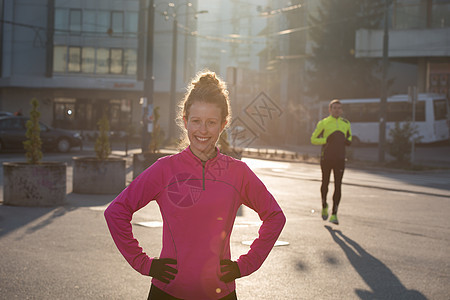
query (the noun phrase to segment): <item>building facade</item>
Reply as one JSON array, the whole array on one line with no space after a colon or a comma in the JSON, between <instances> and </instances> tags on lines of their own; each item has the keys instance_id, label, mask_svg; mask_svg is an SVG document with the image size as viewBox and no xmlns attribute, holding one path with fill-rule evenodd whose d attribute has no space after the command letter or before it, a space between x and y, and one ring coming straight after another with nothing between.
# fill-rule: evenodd
<instances>
[{"instance_id":1,"label":"building facade","mask_svg":"<svg viewBox=\"0 0 450 300\"><path fill-rule=\"evenodd\" d=\"M35 97L40 101L42 117L42 121L55 127L81 131L97 130L97 122L104 113L109 117L111 130L124 132L132 121L137 124L140 117L139 99L142 95L142 81L138 79L139 15L140 1L105 1L17 0L3 0L1 4L2 26L0 93L0 110L13 111L21 110L27 115L31 98Z\"/></svg>"},{"instance_id":2,"label":"building facade","mask_svg":"<svg viewBox=\"0 0 450 300\"><path fill-rule=\"evenodd\" d=\"M389 94L398 93L407 93L408 85L417 87L419 92L427 92L445 94L450 99L450 1L446 0L394 0L389 8L389 27L388 58L390 63L389 70L389 76L401 84ZM383 42L383 29L375 30L360 29L356 35L355 56L363 58L382 58ZM409 81L402 80L407 76L413 76Z\"/></svg>"},{"instance_id":3,"label":"building facade","mask_svg":"<svg viewBox=\"0 0 450 300\"><path fill-rule=\"evenodd\" d=\"M104 113L109 117L111 131L126 132L133 126L135 134L140 134L143 117L142 100L146 75L149 0L129 0L125 1L91 0L65 1L61 0L0 0L0 13L2 21L0 25L0 110L14 112L21 110L25 116L29 114L31 98L36 97L40 102L41 118L43 122L56 127L89 133L97 130L97 123ZM195 42L187 38L189 32L195 32L195 2L173 1L154 1L153 30L154 35L153 50L153 72L154 92L151 100L154 106L160 106L161 126L167 134L171 123L167 114L177 105L170 102L173 50L178 60L175 75L176 102L181 98L186 80L195 73ZM178 40L174 46L174 19L185 27L179 27L176 36Z\"/></svg>"}]
</instances>

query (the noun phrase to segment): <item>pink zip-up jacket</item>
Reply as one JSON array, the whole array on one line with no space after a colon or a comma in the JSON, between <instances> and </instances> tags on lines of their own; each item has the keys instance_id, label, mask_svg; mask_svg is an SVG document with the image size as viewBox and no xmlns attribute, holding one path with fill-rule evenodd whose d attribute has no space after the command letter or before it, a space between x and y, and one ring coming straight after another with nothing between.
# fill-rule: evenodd
<instances>
[{"instance_id":1,"label":"pink zip-up jacket","mask_svg":"<svg viewBox=\"0 0 450 300\"><path fill-rule=\"evenodd\" d=\"M174 297L186 299L220 299L235 290L235 282L227 283L220 281L220 259L231 259L230 246L230 236L238 208L242 203L256 211L263 222L259 230L259 237L254 240L247 254L241 255L237 261L241 275L246 276L257 270L262 265L280 234L286 220L280 207L264 185L245 163L220 153L203 164L191 151L189 147L180 153L160 159L136 178L128 187L121 192L105 211L105 218L114 241L119 250L131 266L143 275L149 275L152 259L143 250L133 236L131 222L133 213L147 205L150 201L155 200L159 206L163 220L163 245L159 258L175 258L178 264L174 267L179 271L169 285L153 278L152 284Z\"/></svg>"}]
</instances>

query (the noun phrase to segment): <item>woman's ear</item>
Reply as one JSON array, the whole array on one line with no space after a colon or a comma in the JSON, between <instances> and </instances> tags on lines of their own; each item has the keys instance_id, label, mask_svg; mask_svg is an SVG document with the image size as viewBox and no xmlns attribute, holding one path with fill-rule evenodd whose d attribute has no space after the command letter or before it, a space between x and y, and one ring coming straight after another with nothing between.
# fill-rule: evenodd
<instances>
[{"instance_id":1,"label":"woman's ear","mask_svg":"<svg viewBox=\"0 0 450 300\"><path fill-rule=\"evenodd\" d=\"M186 116L183 116L183 121L185 129L187 130L187 121Z\"/></svg>"}]
</instances>

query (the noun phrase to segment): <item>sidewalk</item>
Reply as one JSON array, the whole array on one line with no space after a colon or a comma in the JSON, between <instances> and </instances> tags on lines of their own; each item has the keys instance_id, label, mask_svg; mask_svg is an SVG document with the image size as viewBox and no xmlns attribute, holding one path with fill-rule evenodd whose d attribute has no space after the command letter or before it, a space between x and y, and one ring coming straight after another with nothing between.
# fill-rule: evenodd
<instances>
[{"instance_id":1,"label":"sidewalk","mask_svg":"<svg viewBox=\"0 0 450 300\"><path fill-rule=\"evenodd\" d=\"M450 146L442 146L428 147L418 147L416 152L417 162L432 169L417 171L413 171L381 167L377 166L378 150L374 147L360 147L350 148L353 153L353 160L347 163L346 173L343 184L361 186L394 191L404 191L427 195L450 197ZM289 150L262 148L245 148L243 154L243 159L248 158L262 160L270 166L271 162L289 162L302 164L317 165L321 147L309 145L306 146L291 146ZM69 156L56 153L49 153L44 155L44 161L67 161L67 192L72 193L72 157L81 156L95 156L94 145L89 143L80 150L75 149ZM127 184L133 180L133 170L132 163L133 155L141 153L141 149L135 145L130 145L128 150L124 146L114 142L112 156L127 158ZM321 180L320 168L314 167L304 171L280 171L279 176L317 181ZM3 197L3 172L0 172L0 203ZM169 154L176 153L176 149L161 149L161 152ZM3 161L17 160L17 157L2 156ZM405 184L409 185L408 190L404 189ZM72 194L67 197L79 197ZM264 168L258 172L265 172Z\"/></svg>"},{"instance_id":2,"label":"sidewalk","mask_svg":"<svg viewBox=\"0 0 450 300\"><path fill-rule=\"evenodd\" d=\"M262 147L246 148L244 152L244 156L257 157L264 159L284 160L293 161L318 161L320 155L321 147L312 145L292 145L279 149ZM433 168L450 169L450 145L437 145L435 146L417 146L415 152L415 165ZM347 153L350 159L347 165L351 167L352 165L362 167L366 164L372 166L378 166L378 148L375 146L363 146L361 147L351 147L347 148ZM392 161L394 160L387 152L385 155L385 161Z\"/></svg>"},{"instance_id":3,"label":"sidewalk","mask_svg":"<svg viewBox=\"0 0 450 300\"><path fill-rule=\"evenodd\" d=\"M304 161L317 162L320 155L321 147L313 145L308 144L304 145L292 145L270 146L255 145L244 149L243 157L252 157L264 159L306 162ZM450 141L437 145L420 145L415 147L415 165L434 168L450 169ZM379 151L377 145L366 145L357 147L353 146L347 147L347 153L350 158L348 162L348 166L354 165L359 167L363 167L365 162L372 167L378 165L378 161ZM118 155L125 155L125 144L118 141L112 141L111 145L114 151ZM133 143L129 145L128 155L135 153L141 153L140 144ZM94 154L94 142L86 142L82 151L92 151ZM172 148L161 149L162 152L175 153L178 151ZM386 162L395 160L386 151L385 156Z\"/></svg>"},{"instance_id":4,"label":"sidewalk","mask_svg":"<svg viewBox=\"0 0 450 300\"><path fill-rule=\"evenodd\" d=\"M348 163L343 184L394 191L409 192L417 194L444 197L450 197L450 146L444 147L420 147L417 152L418 157L424 166L433 167L437 169L418 171L409 171L375 166L378 158L378 149L371 147L354 148L354 161ZM269 149L246 148L243 153L243 160L256 169L259 175L273 169L277 170L278 162L286 162L299 163L296 167L288 169L278 169L280 176L317 181L321 181L321 170L317 165L321 147L311 146L296 147L296 151ZM141 149L133 148L128 151L127 162L127 183L132 181L132 155L141 153ZM122 157L126 155L125 150L113 150L112 155ZM175 149L162 149L161 152L169 154L178 153ZM255 166L247 160L264 160ZM368 165L361 163L367 161L372 163ZM302 158L305 154L309 159ZM314 164L312 168L307 165ZM306 168L301 166L307 164Z\"/></svg>"}]
</instances>

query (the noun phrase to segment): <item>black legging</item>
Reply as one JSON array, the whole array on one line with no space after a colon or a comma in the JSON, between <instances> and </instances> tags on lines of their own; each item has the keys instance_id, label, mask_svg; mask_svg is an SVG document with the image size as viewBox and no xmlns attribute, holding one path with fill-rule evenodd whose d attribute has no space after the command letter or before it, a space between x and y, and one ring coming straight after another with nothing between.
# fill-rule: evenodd
<instances>
[{"instance_id":1,"label":"black legging","mask_svg":"<svg viewBox=\"0 0 450 300\"><path fill-rule=\"evenodd\" d=\"M166 293L160 289L153 285L151 285L150 291L147 300L182 300L178 298L176 298ZM218 300L237 300L236 292L234 290L233 292L226 296Z\"/></svg>"},{"instance_id":2,"label":"black legging","mask_svg":"<svg viewBox=\"0 0 450 300\"><path fill-rule=\"evenodd\" d=\"M321 160L322 180L321 189L322 203L322 207L325 208L326 204L326 200L328 191L328 187L330 179L331 170L333 170L334 180L334 184L333 205L332 214L337 214L338 208L340 202L341 196L341 190L342 180L344 172L345 166L345 161L341 160L337 161L333 161Z\"/></svg>"}]
</instances>

